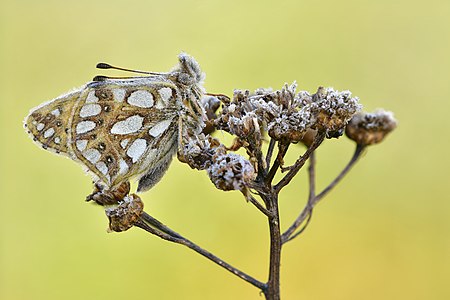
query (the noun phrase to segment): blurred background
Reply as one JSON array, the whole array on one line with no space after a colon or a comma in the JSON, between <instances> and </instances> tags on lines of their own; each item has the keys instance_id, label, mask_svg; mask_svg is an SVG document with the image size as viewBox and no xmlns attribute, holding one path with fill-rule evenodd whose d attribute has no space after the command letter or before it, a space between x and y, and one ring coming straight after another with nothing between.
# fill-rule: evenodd
<instances>
[{"instance_id":1,"label":"blurred background","mask_svg":"<svg viewBox=\"0 0 450 300\"><path fill-rule=\"evenodd\" d=\"M121 234L106 233L107 220L101 208L83 201L92 190L91 181L77 164L36 147L23 130L21 122L31 108L83 84L97 74L116 75L120 73L96 71L95 63L103 61L125 67L166 72L177 63L177 54L184 50L196 58L207 75L205 85L208 91L232 95L235 88L281 87L286 82L298 81L300 90L315 91L319 85L351 90L360 99L367 112L380 107L394 111L400 126L380 145L371 147L349 175L316 209L311 225L303 235L285 246L282 261L282 299L450 299L450 238L449 159L450 59L450 2L445 0L413 1L213 1L50 1L0 1L0 171L0 299L262 299L258 290L184 247L163 241L136 228ZM237 192L217 191L204 173L193 170L175 160L164 179L152 190L141 195L150 214L230 263L261 280L267 280L268 232L265 218ZM344 137L330 140L318 150L318 185L323 188L340 171L352 154L354 144ZM303 206L307 192L305 177L300 175L281 196L282 226L286 229ZM291 160L304 150L299 146L291 150Z\"/></svg>"}]
</instances>

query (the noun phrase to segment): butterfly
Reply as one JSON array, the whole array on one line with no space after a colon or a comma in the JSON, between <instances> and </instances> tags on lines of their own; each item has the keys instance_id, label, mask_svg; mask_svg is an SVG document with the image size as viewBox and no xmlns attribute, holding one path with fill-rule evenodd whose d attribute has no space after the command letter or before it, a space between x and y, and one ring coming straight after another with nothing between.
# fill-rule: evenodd
<instances>
[{"instance_id":1,"label":"butterfly","mask_svg":"<svg viewBox=\"0 0 450 300\"><path fill-rule=\"evenodd\" d=\"M116 78L98 76L82 87L60 96L31 110L24 122L24 126L34 142L45 149L70 158L83 165L101 190L115 190L126 184L133 178L138 178L138 192L148 190L161 179L180 145L180 134L182 126L190 126L200 132L206 117L200 101L205 92L203 86L204 75L195 59L182 52L178 57L179 63L172 71L165 73L135 71L116 67L103 63L96 65L101 69L115 69L146 74L146 76L126 78L122 77Z\"/></svg>"}]
</instances>

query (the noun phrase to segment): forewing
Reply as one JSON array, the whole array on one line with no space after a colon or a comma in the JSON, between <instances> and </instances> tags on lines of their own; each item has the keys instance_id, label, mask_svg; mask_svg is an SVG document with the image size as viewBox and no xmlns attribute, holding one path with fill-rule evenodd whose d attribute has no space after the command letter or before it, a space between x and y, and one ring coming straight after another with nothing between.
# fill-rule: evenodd
<instances>
[{"instance_id":1,"label":"forewing","mask_svg":"<svg viewBox=\"0 0 450 300\"><path fill-rule=\"evenodd\" d=\"M165 159L173 154L176 146L176 138L178 115L176 107L177 89L175 85L169 81L151 78L140 81L115 81L95 82L87 85L73 111L73 120L71 124L70 133L72 139L73 151L77 159L81 162L97 177L106 185L111 187L131 178L141 176Z\"/></svg>"},{"instance_id":2,"label":"forewing","mask_svg":"<svg viewBox=\"0 0 450 300\"><path fill-rule=\"evenodd\" d=\"M29 114L24 121L24 125L27 129L27 131L36 143L46 149L59 154L70 156L69 136L68 135L72 111L81 94L81 90L76 90L76 91L63 95L55 99L45 103L31 110Z\"/></svg>"}]
</instances>

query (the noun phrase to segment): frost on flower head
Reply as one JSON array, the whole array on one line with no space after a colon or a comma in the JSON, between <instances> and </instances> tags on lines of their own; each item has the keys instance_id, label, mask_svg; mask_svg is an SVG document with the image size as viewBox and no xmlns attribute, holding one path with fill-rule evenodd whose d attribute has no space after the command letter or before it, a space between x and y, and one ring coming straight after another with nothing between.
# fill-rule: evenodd
<instances>
[{"instance_id":1,"label":"frost on flower head","mask_svg":"<svg viewBox=\"0 0 450 300\"><path fill-rule=\"evenodd\" d=\"M384 139L386 135L395 129L397 125L397 121L394 117L392 112L382 110L378 110L372 113L359 113L354 116L350 121L346 128L346 135L360 145L370 145L375 144L380 142Z\"/></svg>"},{"instance_id":2,"label":"frost on flower head","mask_svg":"<svg viewBox=\"0 0 450 300\"><path fill-rule=\"evenodd\" d=\"M269 136L275 140L282 140L295 143L302 140L308 131L317 130L325 133L328 138L341 136L350 118L361 109L358 97L352 97L349 91L336 91L332 88L319 88L316 94L311 94L303 90L296 94L297 85L294 81L291 85L285 84L281 90L275 91L268 89L258 89L252 94L248 91L236 90L232 100L224 105L221 114L215 123L218 129L224 130L242 139L250 138L255 134L260 134L261 130L267 130Z\"/></svg>"},{"instance_id":3,"label":"frost on flower head","mask_svg":"<svg viewBox=\"0 0 450 300\"><path fill-rule=\"evenodd\" d=\"M312 124L312 115L308 109L302 109L299 111L288 112L283 114L272 121L268 126L268 130L269 136L276 140L287 140L291 142L297 142L301 140L311 126Z\"/></svg>"},{"instance_id":4,"label":"frost on flower head","mask_svg":"<svg viewBox=\"0 0 450 300\"><path fill-rule=\"evenodd\" d=\"M192 136L184 142L184 147L178 150L178 159L182 162L186 163L193 168L200 170L206 169L211 163L212 157L217 154L226 152L225 147L216 139L208 135L202 134Z\"/></svg>"},{"instance_id":5,"label":"frost on flower head","mask_svg":"<svg viewBox=\"0 0 450 300\"><path fill-rule=\"evenodd\" d=\"M207 170L209 176L211 180L218 189L226 191L233 190L237 190L244 191L249 184L255 177L255 172L250 162L240 155L232 153L224 154L213 157L213 162Z\"/></svg>"},{"instance_id":6,"label":"frost on flower head","mask_svg":"<svg viewBox=\"0 0 450 300\"><path fill-rule=\"evenodd\" d=\"M336 91L332 88L326 88L320 87L316 93L317 94L310 95L306 92L300 92L298 95L298 101L305 106L305 110L309 110L315 120L312 128L326 133L327 138L338 137L343 134L344 128L353 115L361 110L362 106L357 97L351 97L351 91Z\"/></svg>"},{"instance_id":7,"label":"frost on flower head","mask_svg":"<svg viewBox=\"0 0 450 300\"><path fill-rule=\"evenodd\" d=\"M221 190L239 190L243 191L252 184L257 172L262 172L265 168L266 161L262 158L262 147L268 136L274 141L278 141L284 144L301 142L310 147L316 139L339 137L352 117L362 109L358 97L353 97L349 91L337 91L332 88L319 88L315 94L311 94L305 91L296 92L297 85L294 81L291 85L285 84L280 90L264 89L258 89L252 93L247 90L235 90L232 99L221 100L220 104L215 97L204 98L202 104L206 112L211 111L208 115L208 123L213 127L212 131L205 130L200 134L196 131L189 132L189 130L182 134L184 147L178 150L178 157L180 161L187 163L193 168L201 170L206 170L212 182ZM231 146L226 147L216 138L212 137L208 134L214 130L221 130L228 132L235 138ZM228 151L235 151L244 147L249 159ZM220 105L222 110L215 113Z\"/></svg>"}]
</instances>

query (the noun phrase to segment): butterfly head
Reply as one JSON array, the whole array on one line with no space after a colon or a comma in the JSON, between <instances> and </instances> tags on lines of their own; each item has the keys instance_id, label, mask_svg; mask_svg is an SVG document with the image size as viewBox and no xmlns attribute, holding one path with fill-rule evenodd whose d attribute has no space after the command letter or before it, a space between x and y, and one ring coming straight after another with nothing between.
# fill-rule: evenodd
<instances>
[{"instance_id":1,"label":"butterfly head","mask_svg":"<svg viewBox=\"0 0 450 300\"><path fill-rule=\"evenodd\" d=\"M187 87L196 86L201 86L203 82L205 75L201 70L199 65L197 61L191 56L185 53L182 53L178 55L179 63L175 71L178 73L178 82L183 85Z\"/></svg>"},{"instance_id":2,"label":"butterfly head","mask_svg":"<svg viewBox=\"0 0 450 300\"><path fill-rule=\"evenodd\" d=\"M198 63L193 57L183 52L178 56L179 62L178 66L171 72L171 76L175 76L174 81L184 93L185 99L186 100L185 105L188 105L195 115L200 116L203 121L207 120L205 113L200 103L200 101L203 96L205 92L203 86L203 81L206 75L202 72Z\"/></svg>"}]
</instances>

